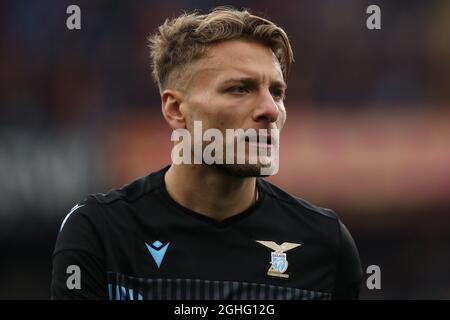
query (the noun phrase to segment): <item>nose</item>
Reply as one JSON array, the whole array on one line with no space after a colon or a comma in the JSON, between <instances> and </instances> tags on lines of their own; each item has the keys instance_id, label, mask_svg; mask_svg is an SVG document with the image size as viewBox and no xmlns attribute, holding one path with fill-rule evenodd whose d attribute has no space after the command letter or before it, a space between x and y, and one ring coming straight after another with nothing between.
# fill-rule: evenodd
<instances>
[{"instance_id":1,"label":"nose","mask_svg":"<svg viewBox=\"0 0 450 320\"><path fill-rule=\"evenodd\" d=\"M254 113L254 120L257 122L266 121L264 122L272 123L277 121L280 113L279 108L272 95L269 90L263 90L258 97L257 106Z\"/></svg>"}]
</instances>

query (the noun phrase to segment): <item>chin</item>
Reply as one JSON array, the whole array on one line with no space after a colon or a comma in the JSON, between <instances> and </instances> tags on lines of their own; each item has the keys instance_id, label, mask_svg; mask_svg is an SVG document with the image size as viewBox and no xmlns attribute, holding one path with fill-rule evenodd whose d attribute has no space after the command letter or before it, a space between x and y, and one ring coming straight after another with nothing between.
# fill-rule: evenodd
<instances>
[{"instance_id":1,"label":"chin","mask_svg":"<svg viewBox=\"0 0 450 320\"><path fill-rule=\"evenodd\" d=\"M214 166L219 170L220 170L231 176L240 177L260 177L269 176L267 175L262 175L261 172L262 165L258 164L215 164Z\"/></svg>"}]
</instances>

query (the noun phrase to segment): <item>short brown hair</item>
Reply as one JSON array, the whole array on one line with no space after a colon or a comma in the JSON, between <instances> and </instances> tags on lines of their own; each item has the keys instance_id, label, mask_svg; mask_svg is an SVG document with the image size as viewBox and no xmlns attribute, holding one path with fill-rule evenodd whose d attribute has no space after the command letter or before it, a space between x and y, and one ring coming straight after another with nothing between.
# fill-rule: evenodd
<instances>
[{"instance_id":1,"label":"short brown hair","mask_svg":"<svg viewBox=\"0 0 450 320\"><path fill-rule=\"evenodd\" d=\"M185 13L178 17L170 20L168 19L158 28L158 32L148 38L149 44L153 78L161 89L165 88L169 77L173 71L185 67L194 61L203 57L210 45L223 41L241 39L259 42L272 50L280 63L284 78L286 82L290 64L293 62L293 52L287 36L284 30L268 20L252 14L246 10L238 10L228 7L217 7L207 14L201 14L197 12Z\"/></svg>"}]
</instances>

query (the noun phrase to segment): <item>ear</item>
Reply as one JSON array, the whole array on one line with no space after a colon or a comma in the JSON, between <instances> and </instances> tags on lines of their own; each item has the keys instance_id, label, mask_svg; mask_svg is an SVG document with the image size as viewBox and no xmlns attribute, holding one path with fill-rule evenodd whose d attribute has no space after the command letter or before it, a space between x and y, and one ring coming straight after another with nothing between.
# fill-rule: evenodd
<instances>
[{"instance_id":1,"label":"ear","mask_svg":"<svg viewBox=\"0 0 450 320\"><path fill-rule=\"evenodd\" d=\"M182 112L180 106L181 106L182 98L181 93L177 91L169 89L165 89L161 94L162 106L162 112L165 119L169 125L173 129L186 128L186 117Z\"/></svg>"}]
</instances>

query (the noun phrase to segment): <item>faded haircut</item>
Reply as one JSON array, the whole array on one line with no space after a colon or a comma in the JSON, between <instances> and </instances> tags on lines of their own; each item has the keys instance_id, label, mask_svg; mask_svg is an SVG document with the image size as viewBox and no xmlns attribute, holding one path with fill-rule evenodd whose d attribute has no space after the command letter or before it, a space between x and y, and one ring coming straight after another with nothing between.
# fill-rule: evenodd
<instances>
[{"instance_id":1,"label":"faded haircut","mask_svg":"<svg viewBox=\"0 0 450 320\"><path fill-rule=\"evenodd\" d=\"M197 12L185 13L174 19L168 19L159 27L157 32L148 38L152 70L152 75L160 90L164 90L173 74L182 72L193 62L205 56L209 47L214 44L228 40L245 40L257 42L271 49L280 64L284 80L287 81L289 67L293 60L293 52L287 35L283 29L266 19L252 14L246 10L238 10L228 7L217 7L207 14L201 14Z\"/></svg>"}]
</instances>

